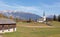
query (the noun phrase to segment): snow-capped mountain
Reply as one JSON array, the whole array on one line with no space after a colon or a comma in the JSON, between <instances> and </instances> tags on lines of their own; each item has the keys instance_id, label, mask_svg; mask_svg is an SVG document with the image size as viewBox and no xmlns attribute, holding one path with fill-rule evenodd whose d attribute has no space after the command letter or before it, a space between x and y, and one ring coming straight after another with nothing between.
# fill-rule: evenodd
<instances>
[{"instance_id":1,"label":"snow-capped mountain","mask_svg":"<svg viewBox=\"0 0 60 37\"><path fill-rule=\"evenodd\" d=\"M17 18L25 20L29 20L29 18L33 20L36 20L42 17L35 14L23 12L14 11L16 12L12 11L5 11L7 12L2 12L3 15L8 16L6 17L13 16L15 18Z\"/></svg>"}]
</instances>

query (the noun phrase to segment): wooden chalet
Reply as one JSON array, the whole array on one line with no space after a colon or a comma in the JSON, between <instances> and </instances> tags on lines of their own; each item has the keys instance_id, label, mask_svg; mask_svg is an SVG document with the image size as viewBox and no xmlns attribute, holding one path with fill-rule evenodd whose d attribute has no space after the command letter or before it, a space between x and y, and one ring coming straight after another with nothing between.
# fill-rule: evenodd
<instances>
[{"instance_id":1,"label":"wooden chalet","mask_svg":"<svg viewBox=\"0 0 60 37\"><path fill-rule=\"evenodd\" d=\"M11 32L17 31L16 30L16 22L10 19L2 18L0 18L0 33Z\"/></svg>"}]
</instances>

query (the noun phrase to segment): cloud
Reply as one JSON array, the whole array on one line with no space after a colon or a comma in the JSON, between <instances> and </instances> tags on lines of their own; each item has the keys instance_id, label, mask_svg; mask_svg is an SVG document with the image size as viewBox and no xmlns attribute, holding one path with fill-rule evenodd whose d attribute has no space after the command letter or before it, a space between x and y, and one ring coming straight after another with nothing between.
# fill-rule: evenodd
<instances>
[{"instance_id":1,"label":"cloud","mask_svg":"<svg viewBox=\"0 0 60 37\"><path fill-rule=\"evenodd\" d=\"M42 15L43 11L47 12L45 13L49 15L50 14L58 14L60 13L56 13L60 11L60 2L57 2L53 4L49 5L45 3L40 3L40 5L38 6L26 6L20 5L14 4L16 5L10 5L5 2L1 1L0 2L0 11L1 9L4 10L14 10L21 11L28 12L40 15Z\"/></svg>"},{"instance_id":2,"label":"cloud","mask_svg":"<svg viewBox=\"0 0 60 37\"><path fill-rule=\"evenodd\" d=\"M0 8L3 10L12 10L19 11L28 12L36 14L40 14L39 13L41 14L42 10L37 7L33 6L28 6L16 5L18 4L14 5L9 5L4 2L0 1Z\"/></svg>"}]
</instances>

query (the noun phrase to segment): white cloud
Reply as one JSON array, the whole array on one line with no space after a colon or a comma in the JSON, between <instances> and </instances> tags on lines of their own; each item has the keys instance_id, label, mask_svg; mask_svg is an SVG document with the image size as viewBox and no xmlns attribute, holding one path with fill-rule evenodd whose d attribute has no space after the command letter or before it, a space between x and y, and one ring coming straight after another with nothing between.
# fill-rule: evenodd
<instances>
[{"instance_id":1,"label":"white cloud","mask_svg":"<svg viewBox=\"0 0 60 37\"><path fill-rule=\"evenodd\" d=\"M39 7L33 6L25 6L14 4L16 5L9 5L4 2L0 1L0 8L3 8L5 10L13 10L22 11L34 13L39 15L42 14L43 10L44 11L48 14L52 14L55 12L56 12L56 13L60 11L60 2L56 3L52 4L54 5L49 5L42 3L41 3ZM53 13L52 13L52 12L53 12Z\"/></svg>"},{"instance_id":2,"label":"white cloud","mask_svg":"<svg viewBox=\"0 0 60 37\"><path fill-rule=\"evenodd\" d=\"M37 7L31 6L27 6L17 5L11 6L13 5L9 5L4 2L0 1L0 8L3 8L5 10L10 10L21 11L28 12L36 14L40 14L39 13L41 14L42 10Z\"/></svg>"}]
</instances>

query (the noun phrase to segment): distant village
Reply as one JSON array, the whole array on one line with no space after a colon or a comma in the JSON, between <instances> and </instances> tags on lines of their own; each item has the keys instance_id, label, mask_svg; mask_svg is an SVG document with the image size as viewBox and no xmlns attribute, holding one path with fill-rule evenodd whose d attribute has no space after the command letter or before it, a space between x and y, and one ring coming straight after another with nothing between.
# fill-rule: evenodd
<instances>
[{"instance_id":1,"label":"distant village","mask_svg":"<svg viewBox=\"0 0 60 37\"><path fill-rule=\"evenodd\" d=\"M60 15L56 16L57 15L53 15L53 18L47 18L45 14L45 13L44 11L42 15L44 16L41 18L35 20L37 21L35 21L30 18L28 19L30 20L24 20L17 18L13 18L13 16L8 16L10 17L4 16L1 12L0 15L0 33L11 32L16 31L16 22L24 22L29 23L34 22L38 23L36 22L43 23L50 24L47 22L52 21L59 21L60 23Z\"/></svg>"}]
</instances>

